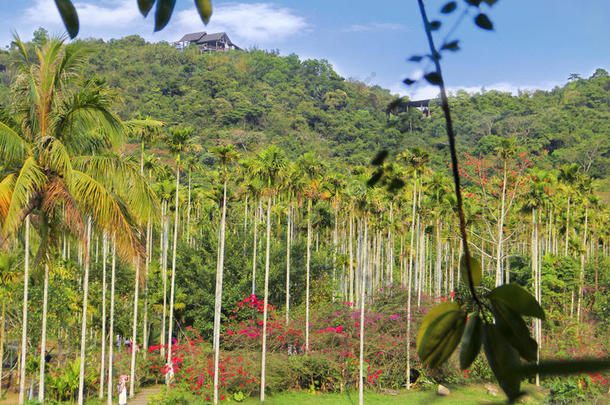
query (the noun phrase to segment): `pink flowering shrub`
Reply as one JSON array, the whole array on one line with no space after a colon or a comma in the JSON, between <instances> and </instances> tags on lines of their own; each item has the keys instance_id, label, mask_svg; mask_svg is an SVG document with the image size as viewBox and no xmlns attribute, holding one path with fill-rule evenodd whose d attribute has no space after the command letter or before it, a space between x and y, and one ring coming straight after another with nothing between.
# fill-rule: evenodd
<instances>
[{"instance_id":1,"label":"pink flowering shrub","mask_svg":"<svg viewBox=\"0 0 610 405\"><path fill-rule=\"evenodd\" d=\"M329 392L358 388L359 363L360 311L352 302L327 302L312 305L310 314L309 351L305 357L305 330L303 308L298 308L292 312L290 322L285 323L285 315L270 304L267 321L267 370L266 387L268 391L295 390L311 390ZM398 288L379 290L372 303L367 300L364 321L364 381L367 389L379 389L383 387L402 388L406 382L406 366L407 346L410 350L413 384L418 376L437 382L469 384L473 381L491 381L492 374L486 361L480 355L469 370L459 370L455 355L444 365L436 370L422 369L415 348L415 338L421 319L435 301L452 299L423 297L419 309L415 299L412 304L411 336L407 339L406 291ZM221 338L221 354L219 370L220 395L224 398L258 393L260 386L260 364L262 341L264 303L255 296L248 296L226 311L229 321L224 323ZM188 392L192 396L205 400L211 397L213 388L213 353L209 344L204 341L195 329L187 328L185 337L172 347L171 363L174 373L172 386ZM608 355L608 343L600 344L600 337L583 329L581 335L544 334L542 344L541 358L576 357L602 357ZM158 355L161 346L153 346L149 348L150 368L162 380L170 369ZM573 384L583 390L607 386L607 375L581 376L584 383ZM544 325L545 330L553 330L552 326ZM549 378L547 386L556 382Z\"/></svg>"}]
</instances>

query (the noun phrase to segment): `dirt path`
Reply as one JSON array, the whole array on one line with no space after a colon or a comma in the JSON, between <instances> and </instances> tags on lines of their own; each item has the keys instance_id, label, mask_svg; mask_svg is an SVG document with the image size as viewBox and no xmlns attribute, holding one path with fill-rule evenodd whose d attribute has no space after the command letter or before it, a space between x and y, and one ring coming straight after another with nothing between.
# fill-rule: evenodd
<instances>
[{"instance_id":1,"label":"dirt path","mask_svg":"<svg viewBox=\"0 0 610 405\"><path fill-rule=\"evenodd\" d=\"M159 393L159 386L155 386L151 387L148 387L141 390L132 400L128 400L128 405L146 405L149 403L148 398L150 395L154 395L158 393Z\"/></svg>"}]
</instances>

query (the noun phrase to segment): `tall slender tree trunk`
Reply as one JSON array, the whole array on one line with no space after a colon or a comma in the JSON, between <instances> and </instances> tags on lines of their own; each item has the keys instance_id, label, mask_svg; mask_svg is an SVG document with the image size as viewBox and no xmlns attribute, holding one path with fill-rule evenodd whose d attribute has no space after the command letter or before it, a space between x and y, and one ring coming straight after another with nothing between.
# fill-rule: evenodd
<instances>
[{"instance_id":1,"label":"tall slender tree trunk","mask_svg":"<svg viewBox=\"0 0 610 405\"><path fill-rule=\"evenodd\" d=\"M256 282L256 275L257 253L257 227L259 219L260 203L261 205L260 199L258 203L258 208L255 207L254 220L253 239L253 243L252 276L252 281L251 294L255 296Z\"/></svg>"},{"instance_id":2,"label":"tall slender tree trunk","mask_svg":"<svg viewBox=\"0 0 610 405\"><path fill-rule=\"evenodd\" d=\"M214 351L214 404L218 404L219 363L219 357L220 351L219 347L220 335L220 328L222 301L223 276L224 264L225 227L226 219L226 214L227 182L225 178L223 190L223 200L220 231L219 236L219 253L217 267L216 284L215 299L213 339Z\"/></svg>"},{"instance_id":3,"label":"tall slender tree trunk","mask_svg":"<svg viewBox=\"0 0 610 405\"><path fill-rule=\"evenodd\" d=\"M507 171L506 162L504 162L503 177L503 185L501 199L501 205L500 214L498 218L497 237L497 246L496 269L496 275L495 286L497 287L503 284L502 260L503 248L503 232L505 216L505 201L506 193L507 175Z\"/></svg>"},{"instance_id":4,"label":"tall slender tree trunk","mask_svg":"<svg viewBox=\"0 0 610 405\"><path fill-rule=\"evenodd\" d=\"M394 276L394 244L393 221L394 221L393 216L393 202L390 202L390 221L388 233L388 241L387 248L389 253L388 256L388 264L389 282L392 286L394 282L393 278Z\"/></svg>"},{"instance_id":5,"label":"tall slender tree trunk","mask_svg":"<svg viewBox=\"0 0 610 405\"><path fill-rule=\"evenodd\" d=\"M186 237L186 243L190 245L190 224L191 214L190 216L191 210L191 170L189 167L188 176L188 187L187 204Z\"/></svg>"},{"instance_id":6,"label":"tall slender tree trunk","mask_svg":"<svg viewBox=\"0 0 610 405\"><path fill-rule=\"evenodd\" d=\"M309 351L309 329L310 307L310 272L311 250L312 237L311 216L311 208L312 202L311 197L308 198L307 215L307 242L306 265L306 309L305 332L305 349L306 355Z\"/></svg>"},{"instance_id":7,"label":"tall slender tree trunk","mask_svg":"<svg viewBox=\"0 0 610 405\"><path fill-rule=\"evenodd\" d=\"M568 196L568 203L566 217L565 241L565 245L564 256L568 256L569 240L569 230L570 210L571 196Z\"/></svg>"},{"instance_id":8,"label":"tall slender tree trunk","mask_svg":"<svg viewBox=\"0 0 610 405\"><path fill-rule=\"evenodd\" d=\"M85 360L87 316L88 293L90 258L90 248L91 226L91 218L89 217L87 221L87 228L84 246L84 261L85 271L83 283L83 303L82 308L81 331L80 354L79 390L78 391L78 405L83 405L85 401L84 392Z\"/></svg>"},{"instance_id":9,"label":"tall slender tree trunk","mask_svg":"<svg viewBox=\"0 0 610 405\"><path fill-rule=\"evenodd\" d=\"M363 393L364 389L364 334L365 312L365 287L367 255L368 238L367 233L367 218L365 213L364 218L364 238L363 265L361 270L360 307L360 326L359 353L359 381L358 385L359 389L359 405L363 405L364 403Z\"/></svg>"},{"instance_id":10,"label":"tall slender tree trunk","mask_svg":"<svg viewBox=\"0 0 610 405\"><path fill-rule=\"evenodd\" d=\"M39 373L40 371L39 382L38 402L44 403L45 378L44 380L45 375L46 355L45 357L46 347L47 317L48 301L48 290L49 268L48 263L45 263L43 293L42 326L41 335L40 358ZM2 361L1 356L0 361Z\"/></svg>"},{"instance_id":11,"label":"tall slender tree trunk","mask_svg":"<svg viewBox=\"0 0 610 405\"><path fill-rule=\"evenodd\" d=\"M171 367L171 376L173 376L174 371L172 361L172 340L174 317L173 317L175 293L175 279L176 267L177 243L179 220L179 199L180 157L178 157L176 168L176 187L175 210L175 217L173 241L172 273L171 281L170 294L169 328L168 339L167 365ZM169 386L171 378L166 378L166 384Z\"/></svg>"},{"instance_id":12,"label":"tall slender tree trunk","mask_svg":"<svg viewBox=\"0 0 610 405\"><path fill-rule=\"evenodd\" d=\"M30 240L29 236L30 232L30 216L28 215L25 219L25 236L24 269L24 288L22 318L22 328L20 368L19 375L20 382L19 389L19 405L23 404L25 400L26 360L27 344L27 325L28 305L29 271L29 260Z\"/></svg>"},{"instance_id":13,"label":"tall slender tree trunk","mask_svg":"<svg viewBox=\"0 0 610 405\"><path fill-rule=\"evenodd\" d=\"M350 211L349 224L349 247L348 245L349 253L349 302L354 304L354 260L353 243L354 231L353 226L354 224L353 211Z\"/></svg>"},{"instance_id":14,"label":"tall slender tree trunk","mask_svg":"<svg viewBox=\"0 0 610 405\"><path fill-rule=\"evenodd\" d=\"M162 316L161 339L161 354L162 358L165 358L166 352L166 345L167 343L166 336L167 303L167 263L169 244L169 221L168 204L166 200L164 205L165 207L164 215L162 216L163 220L163 233L162 240L163 246L161 258L162 262L163 292L163 305Z\"/></svg>"},{"instance_id":15,"label":"tall slender tree trunk","mask_svg":"<svg viewBox=\"0 0 610 405\"><path fill-rule=\"evenodd\" d=\"M268 306L269 293L268 288L269 280L270 258L270 244L271 222L271 197L269 195L267 205L267 219L266 238L267 242L266 249L265 274L264 287L264 300L263 323L262 346L261 372L260 401L264 403L265 397L266 363L266 348L267 328Z\"/></svg>"},{"instance_id":16,"label":"tall slender tree trunk","mask_svg":"<svg viewBox=\"0 0 610 405\"><path fill-rule=\"evenodd\" d=\"M333 262L333 282L332 297L333 301L335 300L336 286L337 285L336 280L336 264L337 260L338 242L338 216L339 218L338 209L338 204L339 203L335 202L334 213L334 221L333 244L333 254L332 258Z\"/></svg>"},{"instance_id":17,"label":"tall slender tree trunk","mask_svg":"<svg viewBox=\"0 0 610 405\"><path fill-rule=\"evenodd\" d=\"M132 398L135 396L135 376L137 337L138 304L139 298L140 270L141 262L139 257L134 260L135 267L134 288L133 317L132 328L131 351L130 383L129 393L129 397Z\"/></svg>"},{"instance_id":18,"label":"tall slender tree trunk","mask_svg":"<svg viewBox=\"0 0 610 405\"><path fill-rule=\"evenodd\" d=\"M412 252L410 262L408 267L407 282L407 322L406 345L406 364L406 387L409 391L411 387L410 380L411 358L411 322L412 310L411 306L412 290L412 268L411 264L412 256ZM412 231L411 240L411 250L413 250L413 233ZM414 220L414 214L413 217Z\"/></svg>"},{"instance_id":19,"label":"tall slender tree trunk","mask_svg":"<svg viewBox=\"0 0 610 405\"><path fill-rule=\"evenodd\" d=\"M531 246L532 268L532 274L533 288L537 297L535 297L539 302L537 282L538 278L538 233L537 226L536 209L532 209L532 235ZM538 323L534 319L534 334L538 342L537 351L537 362L539 359L539 349L540 341L538 341ZM535 375L536 386L540 386L539 374Z\"/></svg>"},{"instance_id":20,"label":"tall slender tree trunk","mask_svg":"<svg viewBox=\"0 0 610 405\"><path fill-rule=\"evenodd\" d=\"M0 328L0 396L2 395L2 391L3 369L3 361L2 361L4 354L5 329L6 321L6 300L4 296L1 305L1 310L0 317L1 315Z\"/></svg>"},{"instance_id":21,"label":"tall slender tree trunk","mask_svg":"<svg viewBox=\"0 0 610 405\"><path fill-rule=\"evenodd\" d=\"M588 207L586 207L585 214L585 220L583 236L582 248L580 260L581 264L579 279L578 295L577 310L577 322L581 322L581 309L584 284L585 269L587 242L588 215Z\"/></svg>"},{"instance_id":22,"label":"tall slender tree trunk","mask_svg":"<svg viewBox=\"0 0 610 405\"><path fill-rule=\"evenodd\" d=\"M115 292L115 283L116 261L116 240L113 234L111 273L111 290L109 314L110 323L109 326L109 343L108 360L107 397L107 405L112 405L113 383L113 363L114 331L114 314Z\"/></svg>"},{"instance_id":23,"label":"tall slender tree trunk","mask_svg":"<svg viewBox=\"0 0 610 405\"><path fill-rule=\"evenodd\" d=\"M290 304L290 263L291 261L290 256L291 252L292 224L292 203L289 197L288 204L288 212L286 234L286 241L287 245L286 254L286 305L285 303L286 311L286 316L285 314L286 324L290 323L289 322Z\"/></svg>"},{"instance_id":24,"label":"tall slender tree trunk","mask_svg":"<svg viewBox=\"0 0 610 405\"><path fill-rule=\"evenodd\" d=\"M100 402L103 398L104 392L105 368L105 360L106 338L106 298L107 282L106 271L108 247L108 238L106 232L103 233L102 250L102 325L101 342L100 373L99 382L100 380L98 396Z\"/></svg>"},{"instance_id":25,"label":"tall slender tree trunk","mask_svg":"<svg viewBox=\"0 0 610 405\"><path fill-rule=\"evenodd\" d=\"M435 266L434 275L435 273L434 283L435 299L440 299L442 293L441 292L442 272L441 268L442 260L442 256L441 248L442 250L441 241L441 223L439 217L436 220L436 237L435 260Z\"/></svg>"},{"instance_id":26,"label":"tall slender tree trunk","mask_svg":"<svg viewBox=\"0 0 610 405\"><path fill-rule=\"evenodd\" d=\"M152 224L149 218L147 223L146 248L145 269L144 302L143 334L143 355L145 359L148 351L149 333L148 306L148 284L150 261L152 254Z\"/></svg>"}]
</instances>

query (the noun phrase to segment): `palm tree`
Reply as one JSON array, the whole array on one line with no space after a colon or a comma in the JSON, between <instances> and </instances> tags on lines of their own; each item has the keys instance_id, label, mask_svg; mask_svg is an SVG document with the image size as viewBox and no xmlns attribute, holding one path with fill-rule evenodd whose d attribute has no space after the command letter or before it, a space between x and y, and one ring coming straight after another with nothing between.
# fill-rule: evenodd
<instances>
[{"instance_id":1,"label":"palm tree","mask_svg":"<svg viewBox=\"0 0 610 405\"><path fill-rule=\"evenodd\" d=\"M122 139L121 121L109 110L114 96L99 79L92 79L78 86L72 80L84 61L85 52L81 44L64 45L62 40L52 39L34 49L36 61L32 60L24 44L16 37L18 60L16 64L17 74L12 93L12 110L1 113L0 126L0 155L8 162L6 174L2 181L0 201L8 202L1 212L0 223L3 229L0 247L15 233L24 220L29 225L29 215L36 215L38 231L42 239L35 257L34 266L38 265L59 241L62 228L82 238L85 234L85 217L90 217L99 228L117 231L122 253L131 256L139 253L139 243L123 207L144 206L152 200L137 193L144 190L130 173L122 173L123 167L109 167L101 155L106 148L119 145ZM111 193L112 187L110 183L121 186L134 185L131 195ZM20 403L24 398L24 387L20 387ZM24 335L28 314L24 311ZM24 305L27 305L27 292L24 290ZM84 371L84 357L81 361L81 375ZM83 309L85 314L87 304L84 296ZM86 292L87 276L82 289Z\"/></svg>"},{"instance_id":2,"label":"palm tree","mask_svg":"<svg viewBox=\"0 0 610 405\"><path fill-rule=\"evenodd\" d=\"M265 193L267 197L267 219L266 240L267 242L266 249L264 295L263 324L262 345L261 373L260 399L263 403L265 399L266 357L266 345L269 291L270 251L271 217L271 205L272 197L276 191L276 184L279 178L281 172L285 165L282 153L275 145L271 145L260 153L255 162L255 174L265 183L266 187Z\"/></svg>"},{"instance_id":3,"label":"palm tree","mask_svg":"<svg viewBox=\"0 0 610 405\"><path fill-rule=\"evenodd\" d=\"M508 282L508 277L503 278L502 265L504 234L504 225L507 217L508 211L506 207L508 166L508 161L516 154L517 150L514 139L510 138L508 139L503 139L500 146L497 149L497 157L502 161L502 188L499 214L497 218L497 233L496 240L497 244L496 257L496 273L495 286L497 287L505 281Z\"/></svg>"},{"instance_id":4,"label":"palm tree","mask_svg":"<svg viewBox=\"0 0 610 405\"><path fill-rule=\"evenodd\" d=\"M176 179L175 202L175 213L173 243L172 274L170 292L169 330L168 336L169 340L168 345L168 350L167 365L171 367L172 338L173 330L173 316L174 308L175 286L176 261L179 220L179 197L180 175L180 164L181 154L187 150L188 146L192 144L193 138L191 137L193 130L190 128L176 128L171 130L169 135L166 139L170 152L176 156ZM170 381L168 378L165 382L169 385Z\"/></svg>"},{"instance_id":5,"label":"palm tree","mask_svg":"<svg viewBox=\"0 0 610 405\"><path fill-rule=\"evenodd\" d=\"M531 238L531 263L534 294L537 301L541 302L541 268L539 246L539 224L537 220L537 214L544 205L547 196L544 183L534 180L539 178L543 178L544 174L541 173L536 176L532 176L529 192L525 196L523 203L523 210L531 212L532 218L531 229L532 227ZM540 348L542 335L541 334L541 323L539 319L534 319L534 331L535 339L538 343L537 350L537 358L539 358ZM537 373L536 378L536 385L539 386L539 376Z\"/></svg>"},{"instance_id":6,"label":"palm tree","mask_svg":"<svg viewBox=\"0 0 610 405\"><path fill-rule=\"evenodd\" d=\"M159 134L159 129L166 125L164 122L152 119L151 117L144 117L131 120L124 122L125 131L130 135L136 138L141 142L140 159L140 171L142 176L144 173L145 154L144 151L146 142L152 142Z\"/></svg>"},{"instance_id":7,"label":"palm tree","mask_svg":"<svg viewBox=\"0 0 610 405\"><path fill-rule=\"evenodd\" d=\"M310 152L305 154L299 159L298 164L300 169L308 181L305 191L308 200L307 203L307 245L306 268L306 306L305 329L305 352L309 352L309 328L310 306L310 275L311 253L312 232L311 219L312 216L311 211L312 202L313 198L317 196L318 190L318 177L320 174L322 165L315 154Z\"/></svg>"},{"instance_id":8,"label":"palm tree","mask_svg":"<svg viewBox=\"0 0 610 405\"><path fill-rule=\"evenodd\" d=\"M223 195L221 221L219 236L219 249L217 269L216 282L214 319L214 334L213 338L214 354L214 404L218 404L219 358L220 324L222 300L223 274L224 266L225 225L226 221L227 184L228 176L228 166L237 159L238 155L233 145L226 145L213 148L212 151L218 158L222 171L221 179L223 182Z\"/></svg>"},{"instance_id":9,"label":"palm tree","mask_svg":"<svg viewBox=\"0 0 610 405\"><path fill-rule=\"evenodd\" d=\"M105 370L106 329L106 296L107 284L106 269L108 250L108 238L106 233L104 231L102 238L102 323L101 344L100 367L99 388L98 397L100 401L103 399L104 390ZM113 345L111 341L109 345ZM111 382L109 382L110 386Z\"/></svg>"},{"instance_id":10,"label":"palm tree","mask_svg":"<svg viewBox=\"0 0 610 405\"><path fill-rule=\"evenodd\" d=\"M559 173L558 179L562 188L567 196L567 209L566 214L565 237L565 245L564 256L568 256L569 238L570 212L572 199L576 191L576 186L580 179L580 166L574 162L573 164L561 166Z\"/></svg>"},{"instance_id":11,"label":"palm tree","mask_svg":"<svg viewBox=\"0 0 610 405\"><path fill-rule=\"evenodd\" d=\"M109 332L109 342L108 365L108 382L107 387L108 391L107 398L107 405L112 405L113 383L113 347L114 319L115 290L116 270L116 240L113 233L112 241L111 278L111 290L109 316L110 317Z\"/></svg>"},{"instance_id":12,"label":"palm tree","mask_svg":"<svg viewBox=\"0 0 610 405\"><path fill-rule=\"evenodd\" d=\"M263 186L261 179L256 174L257 163L255 159L247 158L240 162L241 171L244 173L246 194L252 197L253 203L253 241L252 264L251 295L255 295L256 289L256 278L257 256L257 241L259 216L261 197L261 193Z\"/></svg>"},{"instance_id":13,"label":"palm tree","mask_svg":"<svg viewBox=\"0 0 610 405\"><path fill-rule=\"evenodd\" d=\"M285 178L285 189L287 196L287 217L286 240L286 292L285 315L286 324L288 324L290 319L290 286L291 244L293 236L292 232L293 224L293 205L293 198L297 195L299 195L303 187L302 178L296 164L291 164L286 171L287 175Z\"/></svg>"},{"instance_id":14,"label":"palm tree","mask_svg":"<svg viewBox=\"0 0 610 405\"><path fill-rule=\"evenodd\" d=\"M337 256L339 248L338 240L339 238L338 232L339 216L339 211L342 200L342 192L346 185L345 180L342 175L332 175L327 180L325 186L330 194L331 204L333 208L334 216L333 239L333 255L332 259L333 263L333 282L336 282L336 276ZM333 298L335 293L333 289Z\"/></svg>"}]
</instances>

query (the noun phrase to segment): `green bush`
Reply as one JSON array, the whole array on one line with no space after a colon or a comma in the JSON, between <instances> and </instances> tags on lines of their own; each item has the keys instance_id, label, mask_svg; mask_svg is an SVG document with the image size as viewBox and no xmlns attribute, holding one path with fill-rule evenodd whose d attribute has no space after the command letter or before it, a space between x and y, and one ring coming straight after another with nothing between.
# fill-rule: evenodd
<instances>
[{"instance_id":1,"label":"green bush","mask_svg":"<svg viewBox=\"0 0 610 405\"><path fill-rule=\"evenodd\" d=\"M598 384L594 381L590 381L595 377L591 376L563 376L554 378L547 384L550 390L550 395L548 399L549 403L554 404L591 403L596 398L601 396L607 387L601 384Z\"/></svg>"}]
</instances>

